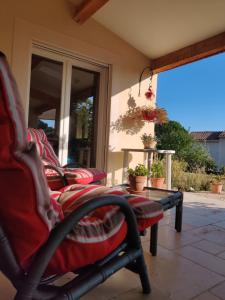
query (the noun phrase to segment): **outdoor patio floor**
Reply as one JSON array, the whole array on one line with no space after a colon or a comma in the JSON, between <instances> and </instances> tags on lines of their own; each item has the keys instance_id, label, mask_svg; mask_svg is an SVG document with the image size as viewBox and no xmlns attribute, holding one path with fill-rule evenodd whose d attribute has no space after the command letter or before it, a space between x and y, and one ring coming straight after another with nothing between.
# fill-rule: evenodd
<instances>
[{"instance_id":1,"label":"outdoor patio floor","mask_svg":"<svg viewBox=\"0 0 225 300\"><path fill-rule=\"evenodd\" d=\"M184 200L183 231L179 234L174 229L174 211L169 211L161 222L159 230L158 251L157 257L152 257L149 253L149 234L142 239L146 262L148 266L152 287L152 293L149 295L142 295L140 283L136 275L126 270L123 270L114 275L103 284L81 299L88 300L116 300L120 299L125 300L145 299L156 300L212 300L225 299L225 194L218 195L207 193L185 193ZM13 299L14 291L6 279L0 273L0 300L6 300Z\"/></svg>"}]
</instances>

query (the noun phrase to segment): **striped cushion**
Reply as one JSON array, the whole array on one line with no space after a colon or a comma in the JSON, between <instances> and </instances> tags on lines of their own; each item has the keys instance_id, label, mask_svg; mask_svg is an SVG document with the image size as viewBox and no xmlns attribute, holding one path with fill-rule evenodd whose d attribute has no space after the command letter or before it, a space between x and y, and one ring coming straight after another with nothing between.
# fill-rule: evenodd
<instances>
[{"instance_id":1,"label":"striped cushion","mask_svg":"<svg viewBox=\"0 0 225 300\"><path fill-rule=\"evenodd\" d=\"M68 169L58 168L59 171L64 172L65 175L69 185L74 184L88 184L93 182L100 181L106 177L106 173L97 169L93 168L80 168ZM61 189L64 185L62 179L58 173L58 172L52 169L45 169L45 175L47 178L48 184L51 190L56 191Z\"/></svg>"},{"instance_id":2,"label":"striped cushion","mask_svg":"<svg viewBox=\"0 0 225 300\"><path fill-rule=\"evenodd\" d=\"M61 221L64 216L62 208L58 200L63 194L60 192L54 193L50 196L43 171L43 166L34 144L27 142L25 124L15 83L11 75L7 64L4 57L0 56L0 138L0 181L1 185L0 194L0 218L1 224L6 232L18 261L23 268L26 269L32 258L41 246L45 243L49 236L50 231L55 227L56 223ZM110 218L114 225L107 229L105 225L107 235L102 232L103 237L98 243L89 239L90 243L83 242L79 242L81 234L78 231L78 238L76 238L76 230L74 230L74 238L65 239L56 252L49 266L47 273L57 274L71 271L84 264L91 264L108 254L120 244L126 235L126 225L123 221L122 215L115 210L106 210L98 217L93 215L96 221L92 223L94 232L95 224L98 224L97 217L103 225ZM82 221L79 225L82 232ZM26 234L29 232L33 234Z\"/></svg>"},{"instance_id":3,"label":"striped cushion","mask_svg":"<svg viewBox=\"0 0 225 300\"><path fill-rule=\"evenodd\" d=\"M36 143L37 150L39 154L42 159L43 160L55 166L60 167L60 164L56 155L51 145L48 140L46 135L43 129L39 129L29 128L28 131L28 136L27 134L28 141L32 141Z\"/></svg>"},{"instance_id":4,"label":"striped cushion","mask_svg":"<svg viewBox=\"0 0 225 300\"><path fill-rule=\"evenodd\" d=\"M48 238L50 230L60 221L59 211L55 209L51 201L46 181L43 175L43 165L41 164L40 157L37 153L35 145L27 142L24 117L15 81L12 76L5 58L0 53L0 118L1 122L0 127L0 181L1 185L0 194L0 216L1 224L6 232L11 244L17 259L21 266L25 267L32 256ZM32 234L27 234L27 232L32 232Z\"/></svg>"},{"instance_id":5,"label":"striped cushion","mask_svg":"<svg viewBox=\"0 0 225 300\"><path fill-rule=\"evenodd\" d=\"M66 168L65 171L65 175L67 179L69 184L75 184L73 183L82 184L86 184L97 181L100 181L106 177L106 173L95 168L73 168L75 169L70 168Z\"/></svg>"},{"instance_id":6,"label":"striped cushion","mask_svg":"<svg viewBox=\"0 0 225 300\"><path fill-rule=\"evenodd\" d=\"M65 272L69 271L68 267L72 264L75 269L85 266L88 262L94 262L93 258L98 258L99 259L107 254L107 251L115 249L117 243L122 242L125 237L126 231L126 225L123 214L119 212L117 207L112 206L108 206L96 210L84 218L75 226L73 230L68 236L68 240L64 241L60 248L60 251L57 251L49 266L49 272L54 273L56 265L61 264L60 268ZM98 185L87 185L75 184L61 189L61 195L57 194L55 196L60 203L65 216L69 215L75 209L85 202L93 201L93 198L99 196L109 194L115 194L124 197L124 201L128 201L133 208L137 219L139 230L141 231L158 222L163 216L162 206L158 203L145 198L134 195L127 194L123 191ZM65 258L70 257L70 261L67 267ZM67 252L72 250L72 252Z\"/></svg>"},{"instance_id":7,"label":"striped cushion","mask_svg":"<svg viewBox=\"0 0 225 300\"><path fill-rule=\"evenodd\" d=\"M42 129L38 129L28 128L28 141L32 141L36 143L37 149L41 157L42 161L45 165L52 165L58 168L61 172L65 174L66 177L69 184L79 183L80 184L87 184L89 183L103 180L107 176L106 173L95 168L69 168L65 167L65 168L60 167L58 159L54 152L54 151L51 145L48 141L45 133ZM45 170L45 174L47 177L49 187L53 190L58 190L63 187L63 183L60 177L56 171L47 169Z\"/></svg>"},{"instance_id":8,"label":"striped cushion","mask_svg":"<svg viewBox=\"0 0 225 300\"><path fill-rule=\"evenodd\" d=\"M66 215L74 209L81 203L94 197L105 194L114 194L122 196L132 207L135 213L138 222L139 230L143 230L159 221L163 216L163 212L162 205L157 202L141 196L129 194L130 193L126 192L118 187L114 188L111 188L99 185L86 185L76 184L65 187L60 190L64 193L59 197L59 202L61 203L63 212Z\"/></svg>"}]
</instances>

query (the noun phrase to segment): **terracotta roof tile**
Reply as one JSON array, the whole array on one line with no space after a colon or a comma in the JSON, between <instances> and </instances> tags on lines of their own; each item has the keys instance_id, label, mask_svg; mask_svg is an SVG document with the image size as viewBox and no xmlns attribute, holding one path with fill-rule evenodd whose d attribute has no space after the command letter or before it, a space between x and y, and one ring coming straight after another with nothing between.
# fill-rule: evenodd
<instances>
[{"instance_id":1,"label":"terracotta roof tile","mask_svg":"<svg viewBox=\"0 0 225 300\"><path fill-rule=\"evenodd\" d=\"M192 132L190 133L192 137L196 140L218 140L220 138L225 138L225 131L201 131L199 132Z\"/></svg>"}]
</instances>

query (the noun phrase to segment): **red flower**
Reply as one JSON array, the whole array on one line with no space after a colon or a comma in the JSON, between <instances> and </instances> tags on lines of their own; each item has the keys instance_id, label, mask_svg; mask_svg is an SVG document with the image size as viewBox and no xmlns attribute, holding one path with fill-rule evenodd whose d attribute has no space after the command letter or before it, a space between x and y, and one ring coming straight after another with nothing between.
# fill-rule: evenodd
<instances>
[{"instance_id":1,"label":"red flower","mask_svg":"<svg viewBox=\"0 0 225 300\"><path fill-rule=\"evenodd\" d=\"M155 121L157 118L157 111L153 110L143 110L142 112L142 116L144 120L148 121L152 122L150 121Z\"/></svg>"},{"instance_id":2,"label":"red flower","mask_svg":"<svg viewBox=\"0 0 225 300\"><path fill-rule=\"evenodd\" d=\"M153 100L155 96L155 95L151 87L150 87L146 93L145 92L145 97L149 100Z\"/></svg>"}]
</instances>

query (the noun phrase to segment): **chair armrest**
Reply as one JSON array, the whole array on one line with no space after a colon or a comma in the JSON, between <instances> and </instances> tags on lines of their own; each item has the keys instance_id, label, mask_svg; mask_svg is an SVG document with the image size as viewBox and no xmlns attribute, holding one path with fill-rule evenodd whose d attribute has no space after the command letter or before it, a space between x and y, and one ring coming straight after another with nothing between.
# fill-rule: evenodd
<instances>
[{"instance_id":1,"label":"chair armrest","mask_svg":"<svg viewBox=\"0 0 225 300\"><path fill-rule=\"evenodd\" d=\"M65 165L63 165L63 168L85 168L87 167L80 165L82 164L76 163L69 163Z\"/></svg>"},{"instance_id":2,"label":"chair armrest","mask_svg":"<svg viewBox=\"0 0 225 300\"><path fill-rule=\"evenodd\" d=\"M71 213L59 224L52 231L49 238L46 243L42 247L37 254L29 270L26 280L26 290L23 289L24 295L27 294L31 295L36 289L47 267L50 260L61 243L66 237L73 228L83 217L87 215L94 210L101 207L111 205L119 206L121 210L124 214L128 229L128 244L134 249L140 248L141 244L135 215L132 209L129 204L125 199L120 196L112 195L107 195L105 196L97 197L86 203L80 206Z\"/></svg>"},{"instance_id":3,"label":"chair armrest","mask_svg":"<svg viewBox=\"0 0 225 300\"><path fill-rule=\"evenodd\" d=\"M64 186L68 185L68 182L65 176L64 175L63 171L60 171L60 169L52 165L44 165L44 167L47 171L47 169L51 169L57 172L57 173L60 177L62 181Z\"/></svg>"}]
</instances>

